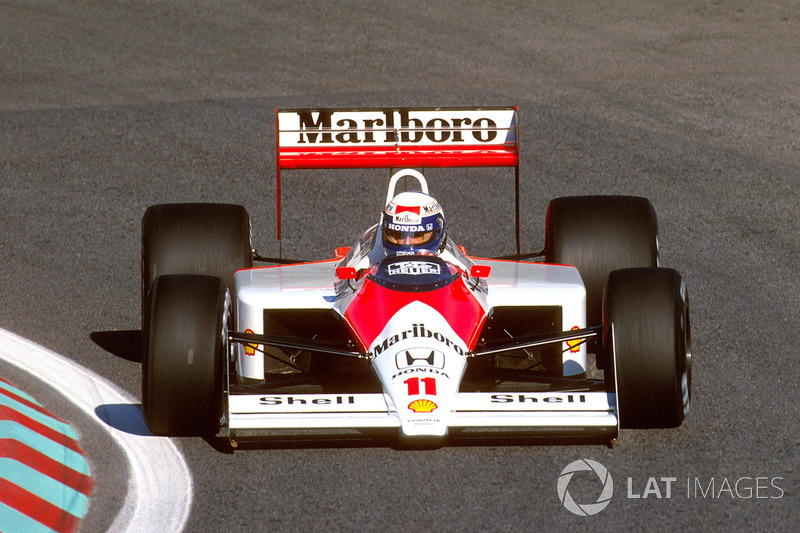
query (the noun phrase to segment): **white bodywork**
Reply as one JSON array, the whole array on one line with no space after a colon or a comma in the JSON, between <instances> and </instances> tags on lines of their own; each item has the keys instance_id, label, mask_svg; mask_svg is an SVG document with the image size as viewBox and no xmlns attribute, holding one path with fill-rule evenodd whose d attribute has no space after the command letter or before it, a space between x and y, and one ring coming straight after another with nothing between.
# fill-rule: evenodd
<instances>
[{"instance_id":1,"label":"white bodywork","mask_svg":"<svg viewBox=\"0 0 800 533\"><path fill-rule=\"evenodd\" d=\"M337 281L335 270L340 261L333 260L297 265L264 267L239 271L235 275L236 301L238 322L236 330L263 334L263 309L335 309L336 292L333 284ZM491 266L491 274L487 280L486 302L489 308L505 306L550 306L557 305L562 307L562 322L567 329L585 327L586 298L584 285L577 269L570 266L529 263L471 258L475 264ZM241 376L259 380L264 378L264 357L245 355L244 347L239 347L237 370ZM582 344L576 352L570 352L565 343L564 366L566 376L586 372L586 347Z\"/></svg>"},{"instance_id":2,"label":"white bodywork","mask_svg":"<svg viewBox=\"0 0 800 533\"><path fill-rule=\"evenodd\" d=\"M229 425L231 429L251 429L398 428L403 436L443 437L453 428L537 428L568 432L580 428L616 435L617 420L613 394L598 392L459 393L458 389L466 364L466 346L450 328L442 316L423 304L416 302L399 312L386 327L406 328L424 319L428 332L435 331L448 339L448 343L422 339L415 331L384 350L369 346L373 353L372 366L383 387L384 394L284 394L232 395L229 399ZM331 260L315 263L249 269L237 272L235 278L238 330L264 333L264 309L336 309L335 270L341 261ZM469 258L476 264L490 266L492 271L486 282L485 304L488 309L500 306L561 306L564 330L585 327L585 289L577 269L568 266ZM247 355L243 346L237 346L237 371L241 377L264 380L264 357L259 353ZM563 366L565 375L581 374L586 371L586 351L583 343L574 352L563 342ZM407 350L419 349L420 343L438 354L433 364L418 365L410 360L404 369L401 360ZM436 377L436 397L429 396L424 377ZM419 404L420 410L410 409L415 400L434 400L435 409ZM376 337L376 345L392 334L390 330ZM407 380L417 377L417 395Z\"/></svg>"}]
</instances>

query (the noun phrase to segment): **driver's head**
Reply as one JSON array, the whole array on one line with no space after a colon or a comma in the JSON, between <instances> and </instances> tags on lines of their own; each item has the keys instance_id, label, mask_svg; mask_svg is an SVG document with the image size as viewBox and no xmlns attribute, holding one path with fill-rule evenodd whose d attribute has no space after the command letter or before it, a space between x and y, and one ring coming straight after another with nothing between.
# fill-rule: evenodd
<instances>
[{"instance_id":1,"label":"driver's head","mask_svg":"<svg viewBox=\"0 0 800 533\"><path fill-rule=\"evenodd\" d=\"M384 246L390 251L396 253L414 253L421 252L438 253L444 244L444 219L441 207L434 198L424 193L413 191L401 193L394 197L385 208L382 217L382 234Z\"/></svg>"}]
</instances>

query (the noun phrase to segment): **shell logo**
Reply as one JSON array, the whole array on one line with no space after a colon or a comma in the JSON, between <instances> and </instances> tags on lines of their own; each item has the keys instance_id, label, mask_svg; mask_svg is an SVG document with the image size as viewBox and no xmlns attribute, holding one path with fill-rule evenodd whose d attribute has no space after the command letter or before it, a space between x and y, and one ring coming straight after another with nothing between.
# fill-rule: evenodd
<instances>
[{"instance_id":1,"label":"shell logo","mask_svg":"<svg viewBox=\"0 0 800 533\"><path fill-rule=\"evenodd\" d=\"M429 413L438 408L438 406L433 401L426 399L419 399L412 402L408 405L408 408L416 413Z\"/></svg>"},{"instance_id":2,"label":"shell logo","mask_svg":"<svg viewBox=\"0 0 800 533\"><path fill-rule=\"evenodd\" d=\"M582 339L573 339L575 340L566 341L571 353L574 353L579 351L581 344L585 341ZM572 326L571 331L580 329L578 326Z\"/></svg>"},{"instance_id":3,"label":"shell logo","mask_svg":"<svg viewBox=\"0 0 800 533\"><path fill-rule=\"evenodd\" d=\"M250 356L254 356L257 346L256 344L244 344L244 351L246 355ZM251 329L247 329L246 328L245 333L256 333Z\"/></svg>"}]
</instances>

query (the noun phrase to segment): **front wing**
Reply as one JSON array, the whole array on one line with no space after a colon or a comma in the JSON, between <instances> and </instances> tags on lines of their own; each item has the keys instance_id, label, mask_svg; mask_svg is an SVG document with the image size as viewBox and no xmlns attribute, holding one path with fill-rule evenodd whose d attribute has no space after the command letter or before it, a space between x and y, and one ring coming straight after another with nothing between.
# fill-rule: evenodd
<instances>
[{"instance_id":1,"label":"front wing","mask_svg":"<svg viewBox=\"0 0 800 533\"><path fill-rule=\"evenodd\" d=\"M614 443L620 431L615 394L611 393L603 381L568 379L566 388L555 381L551 390L525 390L525 386L519 383L511 389L488 392L459 392L452 411L444 416L451 437L499 434L506 435L561 436L598 438ZM396 434L401 427L400 417L388 396L379 392L308 393L300 388L294 394L277 393L264 388L231 387L229 374L226 398L225 429L233 441L240 437L349 434L367 436L376 432ZM354 357L369 357L349 347L323 341L266 335L229 332L229 339L234 342L263 344ZM597 328L586 328L561 333L520 337L478 348L470 357L494 354L544 344L591 338L598 334Z\"/></svg>"},{"instance_id":2,"label":"front wing","mask_svg":"<svg viewBox=\"0 0 800 533\"><path fill-rule=\"evenodd\" d=\"M475 433L510 432L529 435L602 437L612 441L618 436L615 394L603 392L464 392L458 394L456 406L447 419L451 437ZM327 433L338 430L368 434L372 430L400 429L400 420L382 393L334 394L267 394L233 394L228 397L228 425L233 439L238 432L291 435L293 431L312 432L316 430Z\"/></svg>"}]
</instances>

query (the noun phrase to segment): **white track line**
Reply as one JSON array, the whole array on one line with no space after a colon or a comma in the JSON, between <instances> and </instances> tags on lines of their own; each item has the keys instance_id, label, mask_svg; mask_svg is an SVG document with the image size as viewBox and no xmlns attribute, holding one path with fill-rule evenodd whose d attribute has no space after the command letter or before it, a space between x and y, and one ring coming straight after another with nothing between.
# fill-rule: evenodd
<instances>
[{"instance_id":1,"label":"white track line","mask_svg":"<svg viewBox=\"0 0 800 533\"><path fill-rule=\"evenodd\" d=\"M170 439L151 436L140 416L121 418L117 409L104 411L110 425L95 414L99 407L113 405L138 405L138 400L112 383L65 357L12 333L0 328L0 358L43 381L83 411L100 426L105 429L124 451L129 461L130 473L127 495L121 509L109 531L114 533L153 531L182 531L188 519L193 497L192 477L181 453Z\"/></svg>"}]
</instances>

